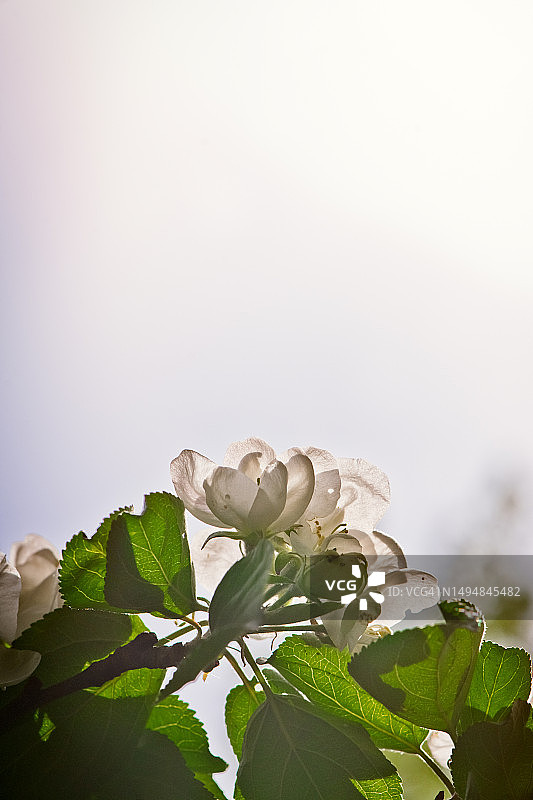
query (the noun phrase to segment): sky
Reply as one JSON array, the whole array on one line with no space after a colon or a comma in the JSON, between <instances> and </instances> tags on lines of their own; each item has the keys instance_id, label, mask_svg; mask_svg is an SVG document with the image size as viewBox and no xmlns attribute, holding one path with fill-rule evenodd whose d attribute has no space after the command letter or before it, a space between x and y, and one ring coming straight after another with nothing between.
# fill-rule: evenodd
<instances>
[{"instance_id":1,"label":"sky","mask_svg":"<svg viewBox=\"0 0 533 800\"><path fill-rule=\"evenodd\" d=\"M533 455L531 354L533 119L531 87L533 8L529 2L339 1L205 2L118 0L4 0L0 4L0 257L2 277L2 452L0 549L33 531L62 546L80 528L91 534L110 510L133 502L140 513L144 492L171 489L168 462L186 447L220 460L228 443L257 434L279 449L314 444L341 456L362 457L380 466L391 479L392 503L382 526L411 553L454 551L471 521L484 516L500 480L530 494ZM526 523L513 549L531 553L529 500Z\"/></svg>"}]
</instances>

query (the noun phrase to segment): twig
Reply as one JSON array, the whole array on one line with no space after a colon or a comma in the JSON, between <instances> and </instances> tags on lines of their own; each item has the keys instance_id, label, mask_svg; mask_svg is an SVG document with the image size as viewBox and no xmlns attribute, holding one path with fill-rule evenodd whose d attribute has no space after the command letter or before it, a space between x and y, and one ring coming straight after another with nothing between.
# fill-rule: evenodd
<instances>
[{"instance_id":1,"label":"twig","mask_svg":"<svg viewBox=\"0 0 533 800\"><path fill-rule=\"evenodd\" d=\"M242 637L239 642L243 656L248 663L259 683L264 690L267 697L274 695L270 687L266 681L253 656Z\"/></svg>"},{"instance_id":2,"label":"twig","mask_svg":"<svg viewBox=\"0 0 533 800\"><path fill-rule=\"evenodd\" d=\"M254 699L258 704L258 699L254 688L252 684L232 654L226 649L224 652L225 657L239 676L243 684L246 688L248 692Z\"/></svg>"}]
</instances>

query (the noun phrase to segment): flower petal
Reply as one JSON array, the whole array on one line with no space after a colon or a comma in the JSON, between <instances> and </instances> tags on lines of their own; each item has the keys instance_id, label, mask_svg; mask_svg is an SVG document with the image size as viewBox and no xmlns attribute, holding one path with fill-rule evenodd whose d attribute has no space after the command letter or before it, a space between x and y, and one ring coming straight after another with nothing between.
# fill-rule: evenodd
<instances>
[{"instance_id":1,"label":"flower petal","mask_svg":"<svg viewBox=\"0 0 533 800\"><path fill-rule=\"evenodd\" d=\"M349 541L357 542L359 546L353 546L351 551L364 553L370 569L387 571L407 568L407 562L404 554L399 544L391 537L379 531L374 531L370 533L349 529L344 535L334 536L331 541L329 546L343 553L350 552ZM340 551L336 544L340 538L345 542Z\"/></svg>"},{"instance_id":2,"label":"flower petal","mask_svg":"<svg viewBox=\"0 0 533 800\"><path fill-rule=\"evenodd\" d=\"M337 649L342 650L347 646L351 654L355 651L357 644L366 631L367 625L367 621L358 619L353 621L352 626L343 621L343 616L346 610L343 608L325 615L321 619L323 624L330 638L333 642Z\"/></svg>"},{"instance_id":3,"label":"flower petal","mask_svg":"<svg viewBox=\"0 0 533 800\"><path fill-rule=\"evenodd\" d=\"M22 582L20 602L22 606L24 597L34 592L40 584L51 575L55 575L57 585L57 569L59 565L60 554L56 547L42 536L31 534L25 537L23 541L13 543L10 552L9 560L19 572Z\"/></svg>"},{"instance_id":4,"label":"flower petal","mask_svg":"<svg viewBox=\"0 0 533 800\"><path fill-rule=\"evenodd\" d=\"M7 648L0 644L0 687L12 686L26 680L34 671L38 665L41 659L41 654L30 650L18 650L14 648Z\"/></svg>"},{"instance_id":5,"label":"flower petal","mask_svg":"<svg viewBox=\"0 0 533 800\"><path fill-rule=\"evenodd\" d=\"M47 539L39 535L33 534L29 534L21 541L14 542L11 547L9 557L9 562L14 565L17 569L24 564L33 556L37 554L48 559L51 564L53 564L53 568L57 568L60 558L60 554L58 549Z\"/></svg>"},{"instance_id":6,"label":"flower petal","mask_svg":"<svg viewBox=\"0 0 533 800\"><path fill-rule=\"evenodd\" d=\"M292 548L295 552L301 555L310 555L315 554L322 549L323 538L320 536L319 525L314 521L310 522L300 522L292 532L289 537L289 541Z\"/></svg>"},{"instance_id":7,"label":"flower petal","mask_svg":"<svg viewBox=\"0 0 533 800\"><path fill-rule=\"evenodd\" d=\"M57 568L38 585L33 587L31 591L27 591L24 574L22 574L22 591L20 597L17 624L17 637L34 622L40 619L46 614L63 605L63 600L59 591L58 573Z\"/></svg>"},{"instance_id":8,"label":"flower petal","mask_svg":"<svg viewBox=\"0 0 533 800\"><path fill-rule=\"evenodd\" d=\"M305 455L311 460L315 474L315 488L310 503L301 516L301 520L308 520L325 517L332 513L335 509L340 496L341 481L336 459L328 451L312 447L305 448L292 448L287 452L286 456L290 457L299 453Z\"/></svg>"},{"instance_id":9,"label":"flower petal","mask_svg":"<svg viewBox=\"0 0 533 800\"><path fill-rule=\"evenodd\" d=\"M448 762L451 756L454 745L451 737L449 734L442 731L432 731L427 740L427 744L431 754L437 763L446 768L448 767Z\"/></svg>"},{"instance_id":10,"label":"flower petal","mask_svg":"<svg viewBox=\"0 0 533 800\"><path fill-rule=\"evenodd\" d=\"M385 577L385 587L377 590L383 594L385 599L381 607L381 611L378 619L381 624L391 627L404 619L408 610L416 613L437 603L440 595L437 578L429 573L412 569L398 569L387 573ZM394 595L389 591L392 586L400 590L398 594Z\"/></svg>"},{"instance_id":11,"label":"flower petal","mask_svg":"<svg viewBox=\"0 0 533 800\"><path fill-rule=\"evenodd\" d=\"M238 468L241 461L248 453L260 453L260 463L262 471L271 461L276 459L276 455L272 447L267 443L261 439L255 437L251 437L245 440L232 443L227 449L224 460L224 466Z\"/></svg>"},{"instance_id":12,"label":"flower petal","mask_svg":"<svg viewBox=\"0 0 533 800\"><path fill-rule=\"evenodd\" d=\"M21 579L17 570L7 562L6 554L0 553L0 639L10 644L16 636L17 622L17 618L21 588Z\"/></svg>"},{"instance_id":13,"label":"flower petal","mask_svg":"<svg viewBox=\"0 0 533 800\"><path fill-rule=\"evenodd\" d=\"M386 511L390 500L390 488L387 476L377 467L361 459L352 459L342 458L338 460L342 484L340 504L344 509L344 520L348 527L370 533Z\"/></svg>"},{"instance_id":14,"label":"flower petal","mask_svg":"<svg viewBox=\"0 0 533 800\"><path fill-rule=\"evenodd\" d=\"M261 476L258 491L248 517L248 524L251 530L266 531L270 525L282 513L287 497L287 485L288 475L286 466L280 461L275 460L266 467Z\"/></svg>"},{"instance_id":15,"label":"flower petal","mask_svg":"<svg viewBox=\"0 0 533 800\"><path fill-rule=\"evenodd\" d=\"M202 521L213 526L226 527L212 514L206 502L204 482L213 472L216 468L215 463L195 451L189 450L184 450L171 462L170 471L175 490L189 512Z\"/></svg>"},{"instance_id":16,"label":"flower petal","mask_svg":"<svg viewBox=\"0 0 533 800\"><path fill-rule=\"evenodd\" d=\"M190 541L190 551L198 583L212 595L224 575L233 564L242 557L239 542L226 538L218 538L212 539L203 547L209 532L204 531L193 536Z\"/></svg>"},{"instance_id":17,"label":"flower petal","mask_svg":"<svg viewBox=\"0 0 533 800\"><path fill-rule=\"evenodd\" d=\"M258 492L258 485L239 470L226 467L217 467L204 482L207 505L216 517L223 522L225 526L235 528L241 531L249 531L248 516Z\"/></svg>"},{"instance_id":18,"label":"flower petal","mask_svg":"<svg viewBox=\"0 0 533 800\"><path fill-rule=\"evenodd\" d=\"M262 454L259 452L252 452L246 454L239 463L237 468L255 482L261 476L263 469L261 465L261 458Z\"/></svg>"},{"instance_id":19,"label":"flower petal","mask_svg":"<svg viewBox=\"0 0 533 800\"><path fill-rule=\"evenodd\" d=\"M283 531L288 529L301 518L302 514L308 506L314 491L315 483L314 469L310 459L301 453L297 453L289 458L286 464L288 478L287 483L287 496L284 510L271 526L271 531Z\"/></svg>"}]
</instances>

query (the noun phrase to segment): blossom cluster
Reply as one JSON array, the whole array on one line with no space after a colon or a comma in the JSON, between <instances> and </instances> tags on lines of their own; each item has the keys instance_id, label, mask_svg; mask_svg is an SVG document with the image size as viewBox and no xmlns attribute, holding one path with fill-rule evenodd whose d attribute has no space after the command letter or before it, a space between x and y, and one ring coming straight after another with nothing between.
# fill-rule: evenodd
<instances>
[{"instance_id":1,"label":"blossom cluster","mask_svg":"<svg viewBox=\"0 0 533 800\"><path fill-rule=\"evenodd\" d=\"M214 538L197 535L192 541L191 549L199 580L208 591L213 591L229 566L242 556L237 539L247 540L254 534L270 537L278 550L306 556L332 551L345 555L358 553L363 555L370 566L379 560L379 569L385 568L387 587L399 584L412 590L396 594L389 592L383 602L377 624L368 625L369 619L357 619L349 626L343 621L344 609L328 613L321 619L330 638L339 649L347 647L353 652L374 635L378 635L403 619L407 610L418 611L435 602L435 595L427 589L437 587L436 579L428 573L409 569L402 549L395 540L376 529L390 502L390 489L388 477L377 467L360 458L336 458L328 451L314 447L292 448L277 456L273 448L262 439L252 438L230 444L221 467L193 450L184 450L171 462L171 475L176 492L192 515L220 531ZM424 592L414 590L423 584Z\"/></svg>"},{"instance_id":2,"label":"blossom cluster","mask_svg":"<svg viewBox=\"0 0 533 800\"><path fill-rule=\"evenodd\" d=\"M436 579L427 573L409 569L402 549L393 538L375 529L391 502L388 478L379 468L360 458L336 458L328 451L314 447L293 447L278 456L270 445L257 437L230 444L221 466L195 451L183 450L171 463L171 477L177 494L192 515L215 530L197 533L191 540L191 552L198 580L205 590L212 593L230 566L243 556L243 543L250 545L260 537L270 538L277 552L295 555L301 559L332 552L343 555L361 554L370 566L379 561L379 570L385 570L387 587L402 584L412 591L388 592L375 619L366 615L347 624L342 609L324 614L321 621L331 641L339 648L354 652L404 618L407 610L417 611L434 603L434 596L427 587L436 587ZM13 545L9 558L0 553L0 640L8 645L35 621L62 604L58 583L59 553L51 543L38 535L30 535ZM0 684L7 685L23 680L38 666L40 655L31 651L16 651L0 647ZM413 591L423 583L425 592Z\"/></svg>"}]
</instances>

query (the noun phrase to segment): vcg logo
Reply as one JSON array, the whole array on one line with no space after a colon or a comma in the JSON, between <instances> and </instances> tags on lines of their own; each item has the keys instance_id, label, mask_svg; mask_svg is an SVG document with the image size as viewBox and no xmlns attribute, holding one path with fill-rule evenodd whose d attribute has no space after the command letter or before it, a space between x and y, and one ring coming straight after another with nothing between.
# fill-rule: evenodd
<instances>
[{"instance_id":1,"label":"vcg logo","mask_svg":"<svg viewBox=\"0 0 533 800\"><path fill-rule=\"evenodd\" d=\"M340 600L343 604L348 605L358 598L358 590L361 585L363 576L359 564L351 565L351 570L353 579L344 580L346 579L331 580L325 579L326 585L330 592L335 589L339 592L349 591L349 594L341 594ZM385 571L377 571L369 573L366 587L376 587L384 585L385 581ZM375 602L381 605L385 598L381 592L371 590L367 593ZM368 610L368 600L364 597L360 597L359 602L359 610Z\"/></svg>"},{"instance_id":2,"label":"vcg logo","mask_svg":"<svg viewBox=\"0 0 533 800\"><path fill-rule=\"evenodd\" d=\"M322 561L312 573L312 584L311 588L314 595L325 599L339 601L353 611L356 619L359 611L370 611L374 613L384 602L385 598L381 590L384 588L386 573L382 570L371 571L367 573L367 565L365 559L359 554L343 554L331 553Z\"/></svg>"}]
</instances>

